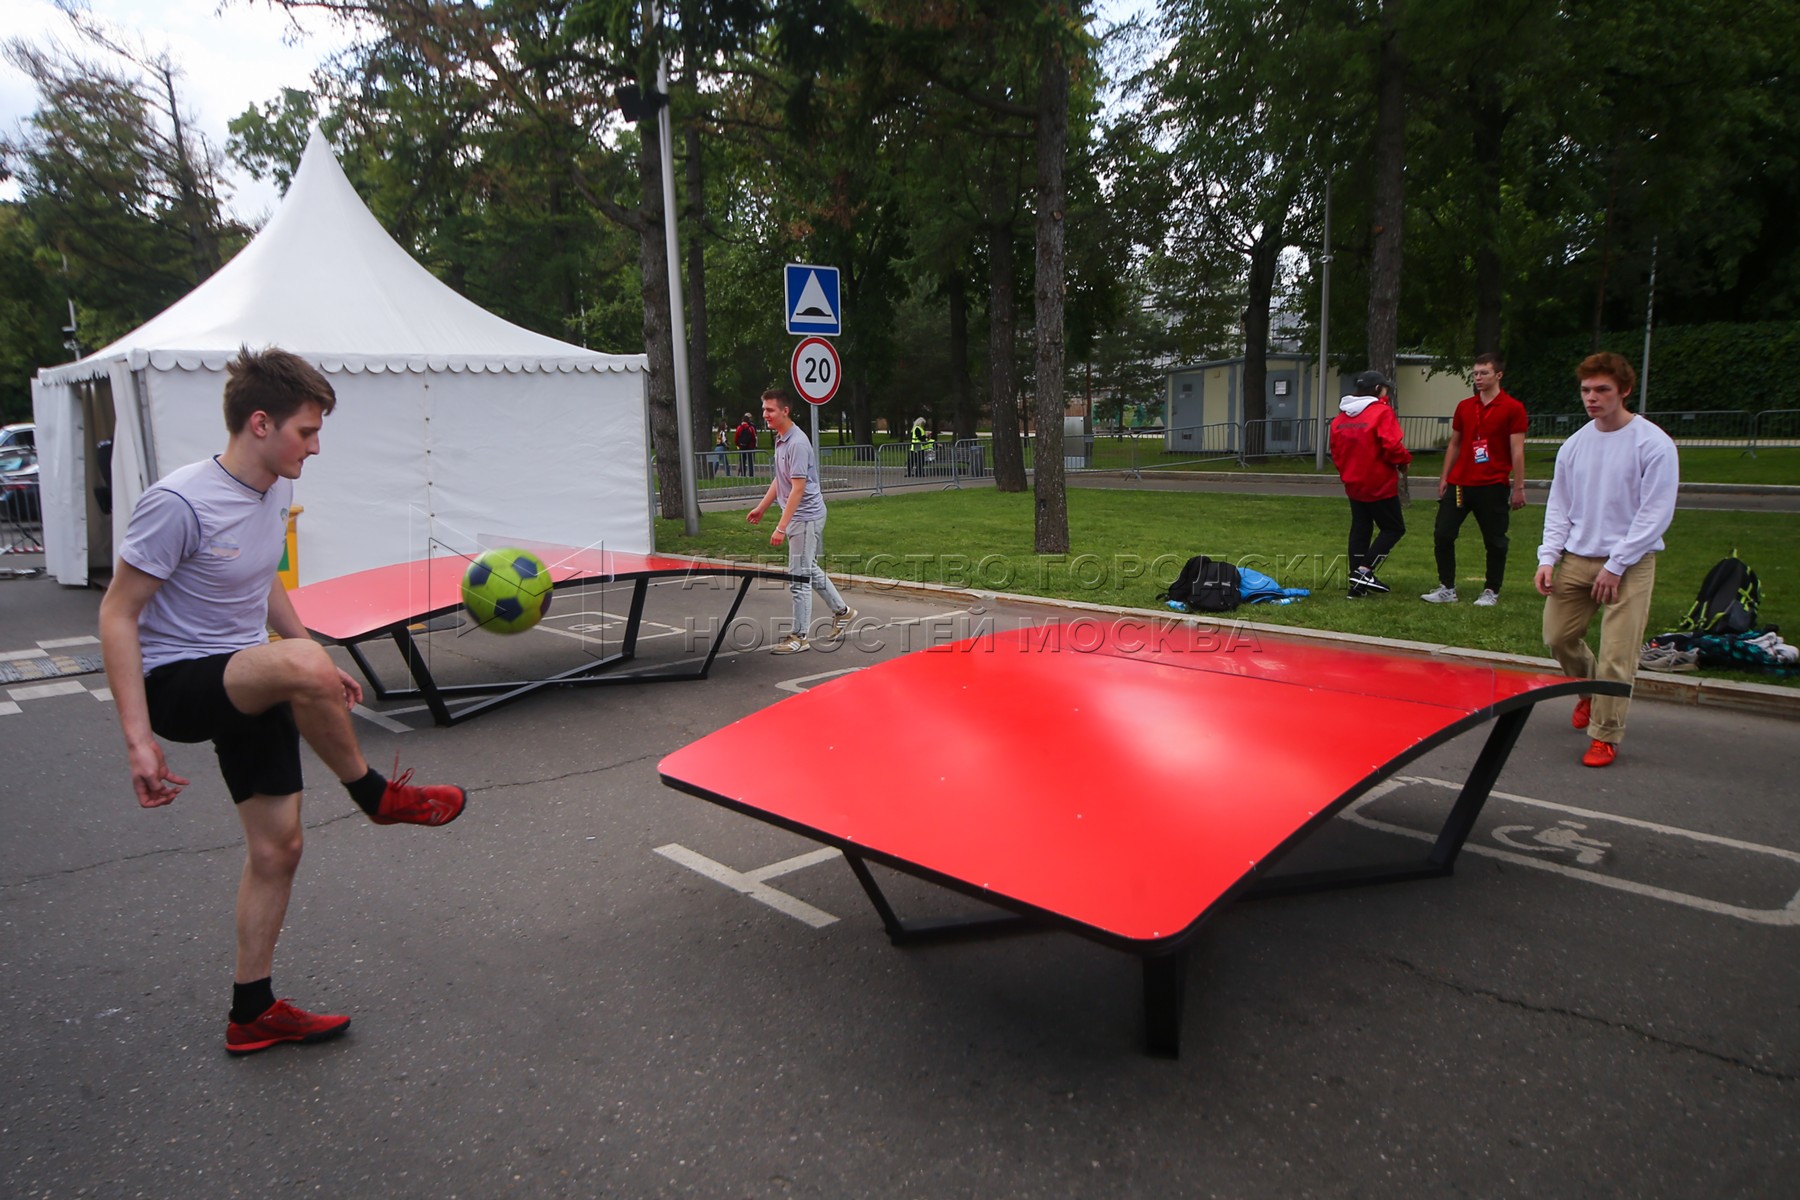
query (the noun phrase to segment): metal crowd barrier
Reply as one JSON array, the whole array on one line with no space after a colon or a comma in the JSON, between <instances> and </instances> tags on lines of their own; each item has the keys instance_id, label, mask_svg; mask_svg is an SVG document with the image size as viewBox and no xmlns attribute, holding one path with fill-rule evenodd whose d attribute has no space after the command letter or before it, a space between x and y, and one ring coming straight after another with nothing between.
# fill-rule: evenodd
<instances>
[{"instance_id":1,"label":"metal crowd barrier","mask_svg":"<svg viewBox=\"0 0 1800 1200\"><path fill-rule=\"evenodd\" d=\"M1754 458L1759 447L1778 447L1789 448L1800 447L1800 409L1783 410L1763 410L1752 415L1749 444L1744 453Z\"/></svg>"},{"instance_id":2,"label":"metal crowd barrier","mask_svg":"<svg viewBox=\"0 0 1800 1200\"><path fill-rule=\"evenodd\" d=\"M1068 472L1177 470L1230 460L1245 465L1267 458L1316 456L1320 424L1311 417L1222 423L1166 429L1149 436L1087 435L1064 438L1064 468ZM893 490L933 485L949 489L993 477L992 439L937 440L921 452L905 440L820 448L821 487L827 492L881 495ZM1800 408L1747 413L1733 410L1652 412L1645 415L1684 446L1739 446L1753 458L1759 447L1800 447ZM697 487L702 500L752 503L765 492L772 477L772 450L732 451L721 457L713 450L695 453ZM1445 450L1451 431L1451 416L1401 415L1399 419L1407 447L1416 453ZM1539 440L1563 440L1588 421L1584 412L1530 414L1527 437ZM1026 471L1034 470L1036 437L1021 438Z\"/></svg>"}]
</instances>

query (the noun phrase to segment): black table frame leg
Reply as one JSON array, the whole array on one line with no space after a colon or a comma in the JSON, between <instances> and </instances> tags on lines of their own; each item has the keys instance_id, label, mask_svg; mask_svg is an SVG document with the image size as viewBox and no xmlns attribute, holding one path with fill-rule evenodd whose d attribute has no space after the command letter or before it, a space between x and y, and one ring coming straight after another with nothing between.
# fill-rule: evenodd
<instances>
[{"instance_id":1,"label":"black table frame leg","mask_svg":"<svg viewBox=\"0 0 1800 1200\"><path fill-rule=\"evenodd\" d=\"M340 642L360 670L378 700L422 700L438 726L451 726L542 689L555 686L597 686L637 683L705 680L746 597L751 583L763 575L736 575L737 584L723 621L699 667L645 672L616 672L617 666L634 660L650 582L648 577L635 578L619 650L542 679L446 685L438 684L412 631L416 619L376 631L356 641ZM413 682L413 687L389 687L362 650L363 643L385 636L392 639ZM453 711L448 701L463 696L488 697Z\"/></svg>"},{"instance_id":2,"label":"black table frame leg","mask_svg":"<svg viewBox=\"0 0 1800 1200\"><path fill-rule=\"evenodd\" d=\"M1260 877L1239 893L1238 899L1256 899L1351 887L1447 876L1453 872L1455 863L1534 706L1525 706L1499 715L1430 851L1423 859L1392 864L1366 865Z\"/></svg>"}]
</instances>

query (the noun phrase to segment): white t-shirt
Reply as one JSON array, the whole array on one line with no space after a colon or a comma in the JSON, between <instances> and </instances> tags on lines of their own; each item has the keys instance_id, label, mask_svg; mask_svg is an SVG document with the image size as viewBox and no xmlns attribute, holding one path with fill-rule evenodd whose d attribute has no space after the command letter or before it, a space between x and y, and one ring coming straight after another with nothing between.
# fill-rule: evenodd
<instances>
[{"instance_id":1,"label":"white t-shirt","mask_svg":"<svg viewBox=\"0 0 1800 1200\"><path fill-rule=\"evenodd\" d=\"M1605 569L1619 576L1648 553L1663 549L1662 536L1672 521L1679 484L1678 455L1672 439L1649 420L1635 416L1619 429L1605 433L1590 422L1567 439L1558 452L1544 520L1544 539L1537 554L1540 565L1553 567L1563 554L1607 558Z\"/></svg>"},{"instance_id":2,"label":"white t-shirt","mask_svg":"<svg viewBox=\"0 0 1800 1200\"><path fill-rule=\"evenodd\" d=\"M119 554L125 562L163 581L138 619L145 672L170 662L236 651L267 642L267 600L285 545L286 523L292 496L292 481L278 478L267 492L259 492L229 474L216 457L178 469L145 491L134 509Z\"/></svg>"}]
</instances>

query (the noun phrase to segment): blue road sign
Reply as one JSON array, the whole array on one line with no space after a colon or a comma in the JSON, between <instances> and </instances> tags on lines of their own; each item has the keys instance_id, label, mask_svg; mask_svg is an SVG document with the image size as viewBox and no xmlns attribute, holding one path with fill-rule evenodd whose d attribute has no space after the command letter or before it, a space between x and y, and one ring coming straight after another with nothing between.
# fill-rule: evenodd
<instances>
[{"instance_id":1,"label":"blue road sign","mask_svg":"<svg viewBox=\"0 0 1800 1200\"><path fill-rule=\"evenodd\" d=\"M799 335L838 336L842 330L842 312L840 303L839 272L835 267L790 263L784 267L786 332Z\"/></svg>"}]
</instances>

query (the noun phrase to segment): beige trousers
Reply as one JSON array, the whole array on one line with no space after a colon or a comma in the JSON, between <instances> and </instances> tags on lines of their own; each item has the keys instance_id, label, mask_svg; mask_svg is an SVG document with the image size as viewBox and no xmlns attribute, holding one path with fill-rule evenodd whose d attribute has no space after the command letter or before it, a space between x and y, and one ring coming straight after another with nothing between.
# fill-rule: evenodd
<instances>
[{"instance_id":1,"label":"beige trousers","mask_svg":"<svg viewBox=\"0 0 1800 1200\"><path fill-rule=\"evenodd\" d=\"M1543 613L1543 638L1568 676L1634 683L1655 577L1655 553L1650 553L1627 569L1620 582L1617 601L1602 607L1590 593L1594 581L1607 559L1565 555L1559 563ZM1588 733L1593 739L1616 744L1622 742L1629 697L1594 696ZM1585 638L1595 611L1602 608L1599 655L1597 659Z\"/></svg>"}]
</instances>

